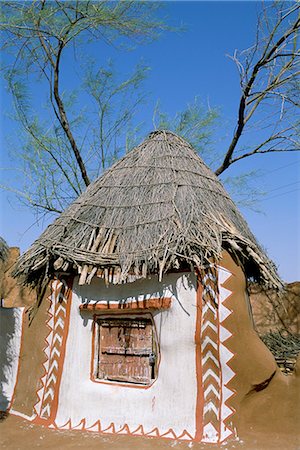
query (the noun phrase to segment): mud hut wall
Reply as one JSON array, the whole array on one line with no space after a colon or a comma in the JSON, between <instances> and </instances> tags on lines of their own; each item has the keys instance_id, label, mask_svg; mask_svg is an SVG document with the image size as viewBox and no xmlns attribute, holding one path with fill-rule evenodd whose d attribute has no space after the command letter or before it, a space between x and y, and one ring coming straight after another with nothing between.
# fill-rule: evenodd
<instances>
[{"instance_id":1,"label":"mud hut wall","mask_svg":"<svg viewBox=\"0 0 300 450\"><path fill-rule=\"evenodd\" d=\"M34 304L36 300L36 293L34 290L22 285L20 281L12 277L12 272L14 268L16 262L20 255L20 249L17 247L10 247L8 250L8 254L5 261L0 261L0 290L1 300L3 300L3 306L7 308L18 307L23 307L30 306Z\"/></svg>"},{"instance_id":2,"label":"mud hut wall","mask_svg":"<svg viewBox=\"0 0 300 450\"><path fill-rule=\"evenodd\" d=\"M167 274L160 284L156 277L122 285L105 285L102 279L94 279L91 285L79 286L77 278L61 295L60 291L63 281L56 280L52 292L52 302L44 300L30 328L26 328L22 342L21 361L13 409L31 417L34 409L45 425L52 425L62 428L91 427L98 431L97 424L101 420L101 430L110 429L113 422L115 432L124 427L133 430L143 424L145 434L159 426L159 436L172 429L178 437L186 430L193 439L200 440L203 428L203 441L208 442L220 442L234 433L234 427L239 427L239 421L244 401L265 383L277 369L273 357L258 337L253 328L247 302L245 277L242 271L225 251L219 267L215 272L218 281L211 280L211 274L206 274L206 281L199 285L193 273ZM94 311L83 311L78 307L86 302L115 301L123 302L158 297L172 297L171 309L153 312L160 348L160 362L157 380L145 389L114 383L96 382L91 380L91 372ZM58 364L54 362L58 350L59 355ZM211 434L212 422L216 433ZM216 393L213 404L211 396ZM200 369L196 359L200 360Z\"/></svg>"},{"instance_id":3,"label":"mud hut wall","mask_svg":"<svg viewBox=\"0 0 300 450\"><path fill-rule=\"evenodd\" d=\"M37 391L40 386L40 380L45 373L45 369L43 365L45 361L45 355L44 351L46 344L46 338L50 332L47 323L49 319L48 312L50 301L48 289L44 298L33 320L30 325L28 311L24 311L23 322L23 329L17 379L14 393L14 397L11 408L11 412L17 411L30 417L34 414L34 406L37 401Z\"/></svg>"},{"instance_id":4,"label":"mud hut wall","mask_svg":"<svg viewBox=\"0 0 300 450\"><path fill-rule=\"evenodd\" d=\"M22 330L22 320L24 308L20 307L16 308L1 308L0 309L0 411L5 411L10 407L18 372L20 350Z\"/></svg>"},{"instance_id":5,"label":"mud hut wall","mask_svg":"<svg viewBox=\"0 0 300 450\"><path fill-rule=\"evenodd\" d=\"M226 329L229 329L232 335L227 342L230 349L234 355L229 364L236 375L230 383L230 388L234 390L235 394L232 398L231 405L236 412L232 417L233 424L238 430L239 425L240 411L240 406L248 396L254 393L265 385L275 372L279 371L272 354L261 340L253 327L253 321L248 306L249 299L246 290L244 274L240 267L236 265L228 254L224 251L221 265L229 271L232 275L226 282L225 287L232 292L226 303L227 306L232 312L225 322Z\"/></svg>"},{"instance_id":6,"label":"mud hut wall","mask_svg":"<svg viewBox=\"0 0 300 450\"><path fill-rule=\"evenodd\" d=\"M173 274L167 275L162 283L158 283L157 277L147 280L106 288L101 280L94 280L91 286L79 286L74 284L68 337L63 371L60 386L58 410L55 422L59 427L70 420L74 427L85 418L85 427L91 426L100 418L102 430L113 422L117 431L127 424L131 430L142 424L148 431L158 426L161 433L171 428L180 435L185 427L191 434L195 432L196 385L195 348L194 340L196 315L196 278L194 274L188 273L183 275ZM93 314L86 312L79 312L79 306L83 301L118 300L122 301L158 297L172 297L172 305L169 310L153 313L161 357L156 381L146 389L109 383L99 383L91 381L92 335Z\"/></svg>"},{"instance_id":7,"label":"mud hut wall","mask_svg":"<svg viewBox=\"0 0 300 450\"><path fill-rule=\"evenodd\" d=\"M250 287L250 298L256 329L261 336L272 331L283 331L295 334L300 334L300 282L294 282L285 285L284 291L279 294L274 290L264 291L259 285L253 284Z\"/></svg>"}]
</instances>

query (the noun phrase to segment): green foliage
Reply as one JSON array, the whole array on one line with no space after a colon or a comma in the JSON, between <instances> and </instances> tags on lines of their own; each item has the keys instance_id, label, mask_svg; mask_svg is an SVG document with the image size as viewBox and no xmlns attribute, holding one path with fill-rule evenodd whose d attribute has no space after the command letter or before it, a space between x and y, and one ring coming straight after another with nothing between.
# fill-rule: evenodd
<instances>
[{"instance_id":1,"label":"green foliage","mask_svg":"<svg viewBox=\"0 0 300 450\"><path fill-rule=\"evenodd\" d=\"M251 171L234 176L228 176L223 178L222 181L230 195L235 201L238 206L250 209L256 212L261 212L259 205L259 201L265 198L266 192L257 186L257 179L260 175L257 170L251 170Z\"/></svg>"},{"instance_id":2,"label":"green foliage","mask_svg":"<svg viewBox=\"0 0 300 450\"><path fill-rule=\"evenodd\" d=\"M121 1L112 2L102 1L44 1L2 2L0 27L5 58L2 70L14 102L15 118L23 128L23 148L16 152L15 157L20 163L19 170L22 175L22 186L17 190L20 200L40 210L59 212L84 190L86 185L120 156L120 150L124 148L124 137L121 132L126 128L133 130L132 119L144 97L141 87L147 73L147 67L140 65L129 75L120 77L110 60L106 67L97 65L87 55L88 42L124 47L126 43L140 44L158 37L165 25L157 19L155 13L159 5L151 2ZM79 79L75 90L62 85L61 79L65 69L65 53L69 47L78 48L83 41L85 45L81 73L86 75ZM40 103L31 93L36 82L40 83L40 91L47 95ZM78 63L73 57L72 74L76 75ZM93 109L85 107L90 104L92 99Z\"/></svg>"},{"instance_id":3,"label":"green foliage","mask_svg":"<svg viewBox=\"0 0 300 450\"><path fill-rule=\"evenodd\" d=\"M135 40L140 43L157 36L160 30L166 29L164 24L155 17L154 13L157 9L158 5L154 3L131 1L117 1L113 2L101 1L44 1L2 1L1 6L1 30L11 35L21 37L25 40L31 38L40 39L35 33L47 36L50 45L62 39L65 43L71 42L85 31L92 40L105 38L115 42L121 35Z\"/></svg>"},{"instance_id":4,"label":"green foliage","mask_svg":"<svg viewBox=\"0 0 300 450\"><path fill-rule=\"evenodd\" d=\"M83 86L95 106L89 111L79 109L76 101L77 95L73 92L64 95L65 103L72 118L70 125L80 145L80 150L91 178L95 178L120 157L120 153L124 150L124 129L130 130L126 139L128 144L135 128L132 123L133 118L144 98L141 87L147 72L147 67L139 66L125 80L118 77L112 62L106 67L101 67L97 71L88 68ZM49 125L49 121L46 112L51 116L51 106L49 101L43 105L43 117L35 114L30 104L30 99L27 95L26 85L20 82L15 97L17 115L16 119L22 122L24 130L24 148L16 152L15 157L19 162L19 169L22 173L22 187L18 194L20 200L38 209L59 212L63 210L83 191L84 187L79 173L77 164L65 134L59 125L55 122ZM136 143L131 141L130 146Z\"/></svg>"},{"instance_id":5,"label":"green foliage","mask_svg":"<svg viewBox=\"0 0 300 450\"><path fill-rule=\"evenodd\" d=\"M149 68L143 65L138 65L132 74L123 79L121 79L111 59L107 66L96 69L95 63L91 63L87 65L86 73L83 86L91 98L93 102L95 114L91 118L91 126L89 132L90 138L90 151L96 155L100 163L97 170L93 176L97 176L119 158L124 149L124 133L127 146L134 130L133 119L139 108L146 101L146 96L142 89L144 81L147 75ZM127 132L128 136L127 138L125 130L132 130Z\"/></svg>"},{"instance_id":6,"label":"green foliage","mask_svg":"<svg viewBox=\"0 0 300 450\"><path fill-rule=\"evenodd\" d=\"M157 104L154 112L153 119L154 129L166 129L174 132L190 143L194 147L201 157L205 160L207 164L211 166L217 157L212 148L212 137L218 123L219 113L217 109L205 108L198 97L195 97L192 103L190 103L181 111L176 113L174 117L169 116L168 114L162 111L159 102Z\"/></svg>"},{"instance_id":7,"label":"green foliage","mask_svg":"<svg viewBox=\"0 0 300 450\"><path fill-rule=\"evenodd\" d=\"M161 130L166 129L171 130L189 142L209 167L212 168L218 166L222 160L223 155L221 146L217 146L218 139L216 135L218 130L218 126L221 119L221 114L217 108L210 108L206 109L198 97L196 97L193 102L189 103L183 110L178 112L172 117L162 111L159 103L157 103L154 113L153 118L154 127ZM236 176L232 175L222 178L222 182L232 197L239 206L245 207L254 210L258 212L258 201L264 197L265 193L254 184L258 173L256 169Z\"/></svg>"}]
</instances>

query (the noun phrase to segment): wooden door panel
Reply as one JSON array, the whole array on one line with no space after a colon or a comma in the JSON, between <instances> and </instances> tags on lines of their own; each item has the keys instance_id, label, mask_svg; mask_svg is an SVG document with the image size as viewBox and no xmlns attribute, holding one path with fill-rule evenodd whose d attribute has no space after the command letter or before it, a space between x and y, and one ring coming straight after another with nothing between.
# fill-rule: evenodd
<instances>
[{"instance_id":1,"label":"wooden door panel","mask_svg":"<svg viewBox=\"0 0 300 450\"><path fill-rule=\"evenodd\" d=\"M149 357L153 350L153 337L152 322L148 319L140 320L109 319L99 323L100 331L100 336L98 362L98 378L110 380L132 382L144 384L150 384L151 380L152 368L149 362Z\"/></svg>"},{"instance_id":2,"label":"wooden door panel","mask_svg":"<svg viewBox=\"0 0 300 450\"><path fill-rule=\"evenodd\" d=\"M117 355L102 355L101 360L99 366L99 378L115 381L119 381L134 382L145 384L149 384L151 380L151 369L149 363L149 357L137 357Z\"/></svg>"}]
</instances>

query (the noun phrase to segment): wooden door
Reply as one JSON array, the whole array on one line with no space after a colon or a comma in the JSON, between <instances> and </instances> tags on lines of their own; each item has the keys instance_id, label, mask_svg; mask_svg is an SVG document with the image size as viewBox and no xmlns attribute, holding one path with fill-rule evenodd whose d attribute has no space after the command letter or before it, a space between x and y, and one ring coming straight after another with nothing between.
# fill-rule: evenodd
<instances>
[{"instance_id":1,"label":"wooden door","mask_svg":"<svg viewBox=\"0 0 300 450\"><path fill-rule=\"evenodd\" d=\"M154 377L153 348L153 326L150 319L111 319L107 320L99 320L99 343L98 366L98 378L103 379L144 384L149 384Z\"/></svg>"}]
</instances>

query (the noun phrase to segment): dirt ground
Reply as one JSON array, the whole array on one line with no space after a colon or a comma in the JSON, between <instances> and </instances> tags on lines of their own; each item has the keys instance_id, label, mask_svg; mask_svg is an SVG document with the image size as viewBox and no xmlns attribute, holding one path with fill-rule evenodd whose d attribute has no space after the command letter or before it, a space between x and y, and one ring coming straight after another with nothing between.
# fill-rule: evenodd
<instances>
[{"instance_id":1,"label":"dirt ground","mask_svg":"<svg viewBox=\"0 0 300 450\"><path fill-rule=\"evenodd\" d=\"M78 448L92 450L165 450L174 448L180 450L186 450L190 449L197 450L231 450L235 449L246 450L300 450L300 358L299 356L293 375L284 375L278 370L266 388L253 390L244 396L240 404L238 429L240 439L231 441L220 446L153 438L110 435L106 434L102 435L94 432L53 430L30 422L16 416L10 415L0 422L0 449L29 450L36 448L60 450Z\"/></svg>"},{"instance_id":2,"label":"dirt ground","mask_svg":"<svg viewBox=\"0 0 300 450\"><path fill-rule=\"evenodd\" d=\"M25 450L34 448L53 449L70 449L74 448L106 450L162 450L175 448L179 450L207 450L219 448L223 450L241 449L242 450L298 450L300 447L300 442L296 435L284 434L274 434L270 435L260 432L249 431L248 435L243 440L226 443L220 446L205 444L183 442L153 438L146 438L122 436L116 436L102 435L90 432L52 430L39 425L35 425L27 421L15 416L10 416L0 423L0 445L1 449Z\"/></svg>"}]
</instances>

